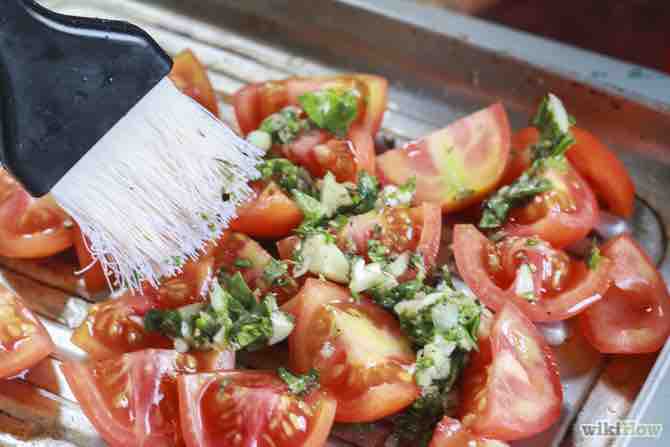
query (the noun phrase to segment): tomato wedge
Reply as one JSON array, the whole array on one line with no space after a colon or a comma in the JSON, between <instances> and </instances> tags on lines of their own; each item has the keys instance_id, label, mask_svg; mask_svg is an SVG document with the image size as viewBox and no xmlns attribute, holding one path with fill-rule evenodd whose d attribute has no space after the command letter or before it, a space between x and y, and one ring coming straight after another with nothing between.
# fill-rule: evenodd
<instances>
[{"instance_id":1,"label":"tomato wedge","mask_svg":"<svg viewBox=\"0 0 670 447\"><path fill-rule=\"evenodd\" d=\"M514 304L508 303L496 314L489 338L480 341L480 350L474 354L463 373L461 419L465 427L477 436L509 441L527 438L548 428L560 417L562 402L562 391L558 370L551 351L543 337L528 318Z\"/></svg>"},{"instance_id":2,"label":"tomato wedge","mask_svg":"<svg viewBox=\"0 0 670 447\"><path fill-rule=\"evenodd\" d=\"M36 199L30 196L16 180L5 170L0 167L0 255L15 258L40 258L50 256L63 251L72 245L73 226L69 217L49 195Z\"/></svg>"},{"instance_id":3,"label":"tomato wedge","mask_svg":"<svg viewBox=\"0 0 670 447\"><path fill-rule=\"evenodd\" d=\"M234 367L234 352L217 352L182 354L166 350L145 350L106 360L91 363L65 362L61 367L67 381L84 412L106 442L112 447L147 446L184 446L180 428L176 375L183 373L204 372L226 370Z\"/></svg>"},{"instance_id":4,"label":"tomato wedge","mask_svg":"<svg viewBox=\"0 0 670 447\"><path fill-rule=\"evenodd\" d=\"M145 331L142 317L154 305L146 295L126 293L122 296L98 303L91 307L85 320L73 333L71 340L75 345L88 353L90 359L103 359L112 358L128 352L132 352L151 348L166 349L173 347L173 343L170 339L159 334Z\"/></svg>"},{"instance_id":5,"label":"tomato wedge","mask_svg":"<svg viewBox=\"0 0 670 447\"><path fill-rule=\"evenodd\" d=\"M541 175L552 182L552 189L534 197L531 203L522 208L515 209L510 214L510 222L503 228L506 233L517 236L536 236L550 243L557 248L563 248L583 239L597 225L599 218L599 213L597 201L589 186L573 168L568 165L567 169L549 168Z\"/></svg>"},{"instance_id":6,"label":"tomato wedge","mask_svg":"<svg viewBox=\"0 0 670 447\"><path fill-rule=\"evenodd\" d=\"M572 128L572 132L576 142L567 152L567 157L573 166L591 187L600 201L613 213L626 218L630 218L634 210L635 186L623 163L618 159L614 153L592 134L584 129ZM510 183L524 171L530 164L530 146L538 141L539 135L535 128L525 128L513 135L512 156L503 183Z\"/></svg>"},{"instance_id":7,"label":"tomato wedge","mask_svg":"<svg viewBox=\"0 0 670 447\"><path fill-rule=\"evenodd\" d=\"M280 238L286 236L303 221L303 213L291 198L287 196L276 183L258 181L251 184L256 194L255 198L237 208L237 218L230 225L230 229L258 238Z\"/></svg>"},{"instance_id":8,"label":"tomato wedge","mask_svg":"<svg viewBox=\"0 0 670 447\"><path fill-rule=\"evenodd\" d=\"M351 74L342 76L307 78L292 78L282 81L274 81L246 86L235 94L233 103L240 128L245 135L259 127L263 119L288 105L299 105L298 98L304 93L330 87L346 87L358 90L361 98L359 102L358 115L352 124L346 138L342 139L322 130L314 130L303 133L294 141L277 149L286 158L305 167L314 177L323 177L328 170L333 173L338 181L355 181L358 172L365 171L371 174L375 174L375 153L373 136L378 131L386 106L387 81L379 76L360 74Z\"/></svg>"},{"instance_id":9,"label":"tomato wedge","mask_svg":"<svg viewBox=\"0 0 670 447\"><path fill-rule=\"evenodd\" d=\"M462 209L477 202L496 187L501 179L506 167L510 149L510 128L505 110L501 104L495 104L487 108L455 122L447 127L398 149L391 150L377 157L377 168L380 179L383 183L399 185L403 184L412 178L416 178L416 199L418 203L429 202L440 205L445 213Z\"/></svg>"},{"instance_id":10,"label":"tomato wedge","mask_svg":"<svg viewBox=\"0 0 670 447\"><path fill-rule=\"evenodd\" d=\"M413 402L418 396L419 391L408 369L416 360L409 340L404 336L396 319L390 314L366 298L355 301L346 289L331 283L315 279L309 279L289 307L297 317L296 327L289 338L289 349L292 367L297 371L304 373L315 367L320 373L321 385L337 399L338 404L336 418L337 422L363 422L374 421L397 412Z\"/></svg>"},{"instance_id":11,"label":"tomato wedge","mask_svg":"<svg viewBox=\"0 0 670 447\"><path fill-rule=\"evenodd\" d=\"M564 252L554 249L540 239L512 237L495 245L472 225L460 224L455 226L453 248L458 270L463 279L484 304L497 311L501 310L507 302L512 302L534 321L555 321L570 318L602 298L610 284L609 274L611 262L604 257L595 270L590 270L583 261L571 260Z\"/></svg>"},{"instance_id":12,"label":"tomato wedge","mask_svg":"<svg viewBox=\"0 0 670 447\"><path fill-rule=\"evenodd\" d=\"M0 286L0 379L12 377L33 366L51 353L56 348L42 324L24 304L18 296L4 286Z\"/></svg>"},{"instance_id":13,"label":"tomato wedge","mask_svg":"<svg viewBox=\"0 0 670 447\"><path fill-rule=\"evenodd\" d=\"M286 385L275 373L255 371L231 371L213 374L185 375L178 378L179 399L183 432L187 447L225 447L229 446L252 447L319 447L324 445L331 429L337 404L332 398L318 390L313 391L303 398L290 394Z\"/></svg>"},{"instance_id":14,"label":"tomato wedge","mask_svg":"<svg viewBox=\"0 0 670 447\"><path fill-rule=\"evenodd\" d=\"M191 50L188 49L181 52L174 57L174 62L172 70L169 75L179 90L191 97L207 109L218 118L219 110L215 92L212 86L206 71L202 64Z\"/></svg>"},{"instance_id":15,"label":"tomato wedge","mask_svg":"<svg viewBox=\"0 0 670 447\"><path fill-rule=\"evenodd\" d=\"M381 211L374 210L362 215L352 217L338 235L338 244L346 251L350 251L350 247L354 246L358 255L367 255L369 240L377 240L394 253L401 253L407 251L415 251L423 256L425 265L428 270L434 266L439 249L442 226L441 210L436 204L425 203L421 206L412 208L394 207L385 209ZM280 247L280 251L286 250Z\"/></svg>"},{"instance_id":16,"label":"tomato wedge","mask_svg":"<svg viewBox=\"0 0 670 447\"><path fill-rule=\"evenodd\" d=\"M298 98L305 93L331 87L354 88L360 92L359 114L354 122L355 126L364 130L372 136L378 132L386 108L388 84L387 80L378 76L366 74L347 74L345 75L304 78L293 77L282 81L272 81L247 85L236 93L233 100L236 115L241 131L245 135L259 127L264 118L288 105L299 105Z\"/></svg>"},{"instance_id":17,"label":"tomato wedge","mask_svg":"<svg viewBox=\"0 0 670 447\"><path fill-rule=\"evenodd\" d=\"M275 286L266 282L263 273L265 267L273 258L256 242L242 234L230 231L224 233L216 243L207 247L204 254L197 260L185 262L181 274L165 280L157 290L148 286L140 293L127 292L123 296L93 305L86 319L74 332L72 338L72 342L90 354L91 358L106 358L128 352L151 348L168 348L173 346L171 341L157 333L149 333L144 330L143 315L152 308L171 309L201 301L209 289L214 275L222 268L232 275L239 271L252 289L260 289L262 293L272 292L277 294L278 301L282 302L293 296L297 290L295 285ZM235 266L235 260L247 260L250 265L243 267Z\"/></svg>"},{"instance_id":18,"label":"tomato wedge","mask_svg":"<svg viewBox=\"0 0 670 447\"><path fill-rule=\"evenodd\" d=\"M595 348L604 353L619 353L624 354L657 352L663 346L670 333L670 297L663 279L651 260L640 246L629 235L623 235L607 242L602 248L602 254L612 260L613 266L610 273L613 283L602 300L586 310L579 319L583 333Z\"/></svg>"},{"instance_id":19,"label":"tomato wedge","mask_svg":"<svg viewBox=\"0 0 670 447\"><path fill-rule=\"evenodd\" d=\"M449 417L445 416L437 426L435 430L429 447L508 447L508 444L495 440L481 438L474 435L457 420Z\"/></svg>"}]
</instances>

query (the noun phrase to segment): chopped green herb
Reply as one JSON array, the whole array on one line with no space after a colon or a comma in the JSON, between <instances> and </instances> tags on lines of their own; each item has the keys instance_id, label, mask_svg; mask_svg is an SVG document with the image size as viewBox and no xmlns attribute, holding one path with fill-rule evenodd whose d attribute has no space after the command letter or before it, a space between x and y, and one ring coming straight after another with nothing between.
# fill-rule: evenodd
<instances>
[{"instance_id":1,"label":"chopped green herb","mask_svg":"<svg viewBox=\"0 0 670 447\"><path fill-rule=\"evenodd\" d=\"M303 213L304 217L304 222L309 223L314 223L322 221L327 215L327 211L326 209L319 200L300 191L294 190L292 192L297 205Z\"/></svg>"},{"instance_id":2,"label":"chopped green herb","mask_svg":"<svg viewBox=\"0 0 670 447\"><path fill-rule=\"evenodd\" d=\"M317 370L311 369L308 373L301 375L295 375L281 366L277 371L279 376L288 386L290 392L295 395L304 396L310 393L314 389L319 387L319 374Z\"/></svg>"},{"instance_id":3,"label":"chopped green herb","mask_svg":"<svg viewBox=\"0 0 670 447\"><path fill-rule=\"evenodd\" d=\"M317 196L317 191L313 180L308 171L283 158L275 158L265 160L259 164L258 168L262 179L275 181L284 191L290 193L294 190L300 191L308 195L315 197Z\"/></svg>"},{"instance_id":4,"label":"chopped green herb","mask_svg":"<svg viewBox=\"0 0 670 447\"><path fill-rule=\"evenodd\" d=\"M288 273L288 266L285 262L277 260L273 258L266 266L263 273L265 280L271 285L283 286L287 285L289 280Z\"/></svg>"},{"instance_id":5,"label":"chopped green herb","mask_svg":"<svg viewBox=\"0 0 670 447\"><path fill-rule=\"evenodd\" d=\"M378 240L374 239L369 239L367 243L368 256L372 262L377 262L383 264L388 263L388 257L390 254L390 249L384 245Z\"/></svg>"},{"instance_id":6,"label":"chopped green herb","mask_svg":"<svg viewBox=\"0 0 670 447\"><path fill-rule=\"evenodd\" d=\"M234 261L234 266L238 268L249 268L253 265L251 261L247 259L239 258Z\"/></svg>"},{"instance_id":7,"label":"chopped green herb","mask_svg":"<svg viewBox=\"0 0 670 447\"><path fill-rule=\"evenodd\" d=\"M174 310L167 310L151 309L144 315L144 324L146 329L151 332L160 332L168 336L177 337L181 332L181 326L182 320L180 314Z\"/></svg>"},{"instance_id":8,"label":"chopped green herb","mask_svg":"<svg viewBox=\"0 0 670 447\"><path fill-rule=\"evenodd\" d=\"M287 144L294 140L301 132L309 128L308 121L304 118L300 118L300 111L297 107L289 106L280 111L269 116L262 122L258 130L265 132L271 135L273 144Z\"/></svg>"},{"instance_id":9,"label":"chopped green herb","mask_svg":"<svg viewBox=\"0 0 670 447\"><path fill-rule=\"evenodd\" d=\"M225 275L221 275L225 288L221 287L219 282L215 282L211 291L208 303L199 303L185 306L176 310L151 310L144 317L145 328L150 332L159 332L166 336L175 340L175 348L186 351L190 348L201 350L219 349L224 350L254 349L281 341L287 337L293 328L293 318L279 310L274 295L270 294L258 303L239 272L231 277Z\"/></svg>"},{"instance_id":10,"label":"chopped green herb","mask_svg":"<svg viewBox=\"0 0 670 447\"><path fill-rule=\"evenodd\" d=\"M389 185L382 190L382 199L383 205L392 207L401 206L409 206L413 201L416 190L416 178L413 177L404 184L399 186Z\"/></svg>"},{"instance_id":11,"label":"chopped green herb","mask_svg":"<svg viewBox=\"0 0 670 447\"><path fill-rule=\"evenodd\" d=\"M362 171L358 176L356 190L352 198L353 204L351 208L346 211L352 214L363 214L374 209L380 193L379 188L379 183L376 177L371 175L364 171Z\"/></svg>"},{"instance_id":12,"label":"chopped green herb","mask_svg":"<svg viewBox=\"0 0 670 447\"><path fill-rule=\"evenodd\" d=\"M570 126L574 124L574 120L569 117L560 100L554 95L550 93L542 101L532 123L538 130L540 134L539 141L531 147L532 159L532 164L521 176L510 185L501 188L484 202L482 217L479 224L480 228L489 229L498 228L504 224L511 209L525 204L536 195L552 189L552 183L542 175L547 167L560 167L565 165L565 152L576 142L570 131Z\"/></svg>"},{"instance_id":13,"label":"chopped green herb","mask_svg":"<svg viewBox=\"0 0 670 447\"><path fill-rule=\"evenodd\" d=\"M325 129L339 136L344 136L347 132L351 124L355 119L358 113L358 103L360 94L354 89L330 88L317 91L305 93L298 98L300 104L311 121L320 128Z\"/></svg>"},{"instance_id":14,"label":"chopped green herb","mask_svg":"<svg viewBox=\"0 0 670 447\"><path fill-rule=\"evenodd\" d=\"M552 185L548 179L534 176L525 171L521 176L510 185L505 186L500 189L484 203L484 210L479 225L481 228L488 229L498 228L504 224L511 209L524 204L536 195L551 189Z\"/></svg>"},{"instance_id":15,"label":"chopped green herb","mask_svg":"<svg viewBox=\"0 0 670 447\"><path fill-rule=\"evenodd\" d=\"M594 239L591 250L586 260L587 267L591 270L597 270L602 260L602 255L600 250L597 244L595 239Z\"/></svg>"}]
</instances>

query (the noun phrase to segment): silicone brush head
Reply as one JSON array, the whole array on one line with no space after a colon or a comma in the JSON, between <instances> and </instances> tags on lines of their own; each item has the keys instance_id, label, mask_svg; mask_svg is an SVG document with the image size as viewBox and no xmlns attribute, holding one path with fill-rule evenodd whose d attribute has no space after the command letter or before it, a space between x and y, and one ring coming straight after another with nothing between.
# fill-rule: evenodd
<instances>
[{"instance_id":1,"label":"silicone brush head","mask_svg":"<svg viewBox=\"0 0 670 447\"><path fill-rule=\"evenodd\" d=\"M105 135L52 189L52 195L79 225L89 241L89 250L102 264L105 271L122 280L125 286L138 288L142 279L156 285L160 277L174 275L188 258L196 258L206 242L218 236L234 216L236 206L250 198L252 191L247 182L259 175L255 167L263 152L239 137L219 120L189 97L181 94L168 78L162 81Z\"/></svg>"},{"instance_id":2,"label":"silicone brush head","mask_svg":"<svg viewBox=\"0 0 670 447\"><path fill-rule=\"evenodd\" d=\"M167 77L172 61L145 32L127 23L65 16L48 11L31 0L4 0L0 20L0 156L3 163L32 194L40 196L52 191L54 197L79 225L90 244L88 248L102 264L106 273L116 278L121 286L139 287L143 279L156 286L160 277L176 274L185 259L196 257L200 248L210 239L216 238L234 214L235 207L252 193L246 182L258 175L254 167L261 155L258 149L244 141L198 104L178 91Z\"/></svg>"}]
</instances>

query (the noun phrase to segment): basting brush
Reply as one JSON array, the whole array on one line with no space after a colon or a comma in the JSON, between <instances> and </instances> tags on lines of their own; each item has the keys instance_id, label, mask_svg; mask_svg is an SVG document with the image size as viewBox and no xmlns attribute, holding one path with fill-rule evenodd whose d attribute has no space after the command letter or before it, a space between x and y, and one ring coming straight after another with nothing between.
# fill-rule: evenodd
<instances>
[{"instance_id":1,"label":"basting brush","mask_svg":"<svg viewBox=\"0 0 670 447\"><path fill-rule=\"evenodd\" d=\"M253 194L247 183L258 174L255 168L262 154L189 97L180 93L167 77L172 65L170 57L140 28L124 22L66 16L49 11L31 0L0 0L0 160L34 197L51 194L79 225L89 244L90 253L100 261L107 276L113 275L124 286L137 288L144 279L155 286L161 277L176 274L184 259L197 257L204 244L218 235L234 215L236 206Z\"/></svg>"}]
</instances>

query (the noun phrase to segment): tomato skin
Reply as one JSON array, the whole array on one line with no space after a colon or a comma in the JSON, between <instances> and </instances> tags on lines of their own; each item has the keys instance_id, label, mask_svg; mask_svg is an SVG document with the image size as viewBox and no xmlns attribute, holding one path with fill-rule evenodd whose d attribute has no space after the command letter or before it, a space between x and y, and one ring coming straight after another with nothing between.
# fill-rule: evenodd
<instances>
[{"instance_id":1,"label":"tomato skin","mask_svg":"<svg viewBox=\"0 0 670 447\"><path fill-rule=\"evenodd\" d=\"M54 351L55 347L49 335L42 324L24 304L18 296L4 286L0 286L0 379L10 378L33 366Z\"/></svg>"},{"instance_id":2,"label":"tomato skin","mask_svg":"<svg viewBox=\"0 0 670 447\"><path fill-rule=\"evenodd\" d=\"M615 154L591 133L582 129L574 127L570 130L577 141L566 153L567 158L573 166L592 188L596 195L611 212L625 218L631 217L634 209L635 193L635 186L623 163L617 158ZM539 132L534 128L530 127L521 130L513 136L513 154L517 155L511 158L503 183L508 184L520 175L530 164L530 145L535 144L539 138Z\"/></svg>"},{"instance_id":3,"label":"tomato skin","mask_svg":"<svg viewBox=\"0 0 670 447\"><path fill-rule=\"evenodd\" d=\"M315 367L321 374L321 386L338 400L336 422L365 422L374 421L395 413L412 403L419 396L419 390L407 368L416 361L408 339L403 334L397 321L388 313L366 298L354 301L346 289L329 282L309 278L305 283L299 294L282 308L296 315L296 327L289 337L289 348L291 365L295 371L304 373ZM332 331L340 335L332 337Z\"/></svg>"},{"instance_id":4,"label":"tomato skin","mask_svg":"<svg viewBox=\"0 0 670 447\"><path fill-rule=\"evenodd\" d=\"M602 254L611 259L613 266L610 273L613 283L602 300L592 306L579 316L580 326L584 335L595 348L604 353L623 354L652 353L661 349L670 334L670 298L664 280L644 250L628 235L622 235L607 242L601 249Z\"/></svg>"},{"instance_id":5,"label":"tomato skin","mask_svg":"<svg viewBox=\"0 0 670 447\"><path fill-rule=\"evenodd\" d=\"M473 355L469 364L463 372L461 418L465 427L477 436L508 441L526 438L543 431L557 421L560 416L563 396L558 369L551 350L542 336L532 323L514 304L508 303L496 314L489 338L480 341L480 350Z\"/></svg>"},{"instance_id":6,"label":"tomato skin","mask_svg":"<svg viewBox=\"0 0 670 447\"><path fill-rule=\"evenodd\" d=\"M230 223L230 229L246 234L252 237L277 239L286 236L303 221L303 214L292 199L287 196L274 182L253 182L251 185L257 196L236 209L238 217Z\"/></svg>"},{"instance_id":7,"label":"tomato skin","mask_svg":"<svg viewBox=\"0 0 670 447\"><path fill-rule=\"evenodd\" d=\"M73 230L64 224L70 218L54 200L50 195L38 199L32 198L24 188L5 170L0 167L0 256L15 258L43 258L63 251L72 245Z\"/></svg>"},{"instance_id":8,"label":"tomato skin","mask_svg":"<svg viewBox=\"0 0 670 447\"><path fill-rule=\"evenodd\" d=\"M425 203L420 206L412 208L395 207L379 211L374 210L367 213L350 218L347 224L340 232L337 237L339 245L347 252L352 244L359 255L367 255L368 240L377 239L394 253L401 253L405 251L415 251L423 256L426 268L430 270L435 264L439 249L442 227L441 209L437 205L430 203ZM279 245L280 253L286 251L291 244L287 242ZM376 227L381 227L381 234L374 234Z\"/></svg>"},{"instance_id":9,"label":"tomato skin","mask_svg":"<svg viewBox=\"0 0 670 447\"><path fill-rule=\"evenodd\" d=\"M563 248L583 239L599 222L599 210L595 196L589 186L569 164L567 170L548 169L542 175L552 181L552 189L534 197L530 204L520 209L513 210L510 216L510 222L504 226L504 231L510 235L519 236L537 236L550 243L557 248Z\"/></svg>"},{"instance_id":10,"label":"tomato skin","mask_svg":"<svg viewBox=\"0 0 670 447\"><path fill-rule=\"evenodd\" d=\"M318 390L312 392L301 401L289 394L286 385L275 373L258 371L231 371L215 374L184 375L178 378L180 410L184 436L187 447L223 447L232 445L232 440L241 447L290 447L320 447L325 443L332 426L337 404L332 398ZM288 425L297 417L301 420L304 428L299 430L299 425ZM227 391L225 400L218 397ZM289 417L289 413L295 415L293 420ZM225 387L221 388L221 383L226 383ZM233 411L239 412L235 418ZM221 417L229 413L231 417ZM310 408L308 413L304 408Z\"/></svg>"},{"instance_id":11,"label":"tomato skin","mask_svg":"<svg viewBox=\"0 0 670 447\"><path fill-rule=\"evenodd\" d=\"M147 311L154 308L172 309L203 300L216 273L223 268L230 274L239 272L252 289L260 289L263 293L272 292L276 294L279 304L295 294L295 284L280 287L267 284L263 277L264 267L273 259L257 242L240 233L227 231L214 243L208 245L199 259L186 262L179 275L164 280L158 289L147 286L139 293L126 292L123 296L93 305L86 319L73 333L72 342L88 353L90 357L98 359L111 357L124 353L150 348L163 349L174 346L171 340L157 333L149 333L144 330L143 317ZM250 267L239 268L234 265L238 257L250 261Z\"/></svg>"},{"instance_id":12,"label":"tomato skin","mask_svg":"<svg viewBox=\"0 0 670 447\"><path fill-rule=\"evenodd\" d=\"M174 57L174 64L169 76L178 88L185 94L191 97L207 109L214 115L218 117L219 110L215 92L212 86L206 71L202 64L191 50L188 49L181 52Z\"/></svg>"},{"instance_id":13,"label":"tomato skin","mask_svg":"<svg viewBox=\"0 0 670 447\"><path fill-rule=\"evenodd\" d=\"M144 295L127 293L120 297L96 304L89 309L89 313L84 321L73 333L71 340L73 344L86 351L89 357L96 360L111 358L127 353L151 348L160 349L168 349L173 347L173 342L168 338L156 333L149 333L144 328L142 317L149 309L154 307L150 299Z\"/></svg>"},{"instance_id":14,"label":"tomato skin","mask_svg":"<svg viewBox=\"0 0 670 447\"><path fill-rule=\"evenodd\" d=\"M454 227L454 253L458 270L465 281L479 299L487 306L497 311L503 308L505 302L512 302L518 307L533 321L554 321L567 319L579 313L602 298L610 284L609 272L611 267L610 260L603 258L596 270L589 270L582 261L572 261L570 267L573 277L566 288L547 298L539 297L538 301L533 303L515 293L513 286L505 290L495 282L486 264L493 244L472 225L460 224Z\"/></svg>"},{"instance_id":15,"label":"tomato skin","mask_svg":"<svg viewBox=\"0 0 670 447\"><path fill-rule=\"evenodd\" d=\"M345 86L357 89L361 94L359 105L359 114L350 127L346 138L338 138L324 130L314 130L302 133L290 144L277 147L277 151L290 160L304 167L315 177L323 177L327 171L332 172L338 181L356 181L357 174L363 171L375 175L375 152L373 136L378 131L386 106L387 80L373 75L352 74L344 76L304 78L291 78L281 81L271 81L263 83L247 85L236 93L233 99L233 104L240 129L244 135L258 128L266 117L288 105L299 106L298 98L305 93L333 86Z\"/></svg>"},{"instance_id":16,"label":"tomato skin","mask_svg":"<svg viewBox=\"0 0 670 447\"><path fill-rule=\"evenodd\" d=\"M113 447L146 446L183 446L178 415L178 402L175 375L200 371L218 371L232 368L234 364L234 352L215 353L178 354L174 351L160 350L147 350L124 355L118 358L90 363L65 362L61 367L67 381L84 412L106 442Z\"/></svg>"},{"instance_id":17,"label":"tomato skin","mask_svg":"<svg viewBox=\"0 0 670 447\"><path fill-rule=\"evenodd\" d=\"M444 213L461 210L479 201L496 187L503 176L509 155L510 145L510 128L506 113L502 105L498 103L455 122L447 127L397 149L388 151L377 157L377 170L382 183L398 185L405 183L412 178L416 178L416 199L418 203L429 202L440 205Z\"/></svg>"},{"instance_id":18,"label":"tomato skin","mask_svg":"<svg viewBox=\"0 0 670 447\"><path fill-rule=\"evenodd\" d=\"M445 416L436 427L431 441L429 447L509 447L508 444L499 441L481 438L475 436L457 420L449 417Z\"/></svg>"},{"instance_id":19,"label":"tomato skin","mask_svg":"<svg viewBox=\"0 0 670 447\"><path fill-rule=\"evenodd\" d=\"M363 99L359 104L359 115L354 122L355 127L360 127L372 136L379 130L387 102L388 80L374 75L354 73L345 75L304 78L293 77L282 81L270 81L262 83L249 84L238 91L233 98L233 103L238 123L244 136L259 127L264 118L288 105L299 105L298 99L302 94L328 87L342 85L358 89Z\"/></svg>"}]
</instances>

